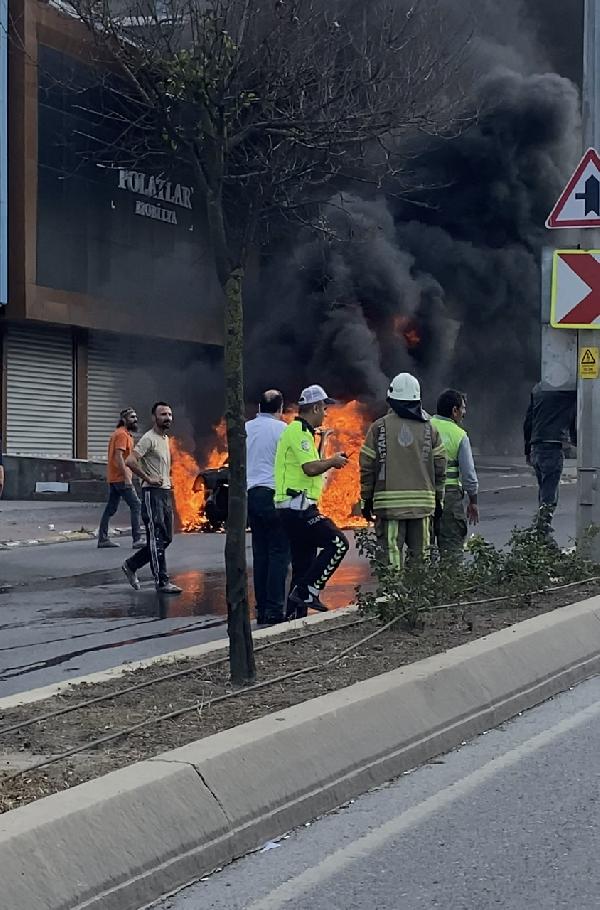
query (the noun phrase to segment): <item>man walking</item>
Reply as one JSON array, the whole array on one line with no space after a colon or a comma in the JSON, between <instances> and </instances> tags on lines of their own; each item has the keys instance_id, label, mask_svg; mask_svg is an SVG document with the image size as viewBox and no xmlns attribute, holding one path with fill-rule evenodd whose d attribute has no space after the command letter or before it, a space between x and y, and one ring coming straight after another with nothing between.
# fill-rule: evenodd
<instances>
[{"instance_id":1,"label":"man walking","mask_svg":"<svg viewBox=\"0 0 600 910\"><path fill-rule=\"evenodd\" d=\"M478 498L478 480L469 438L462 425L466 415L466 396L460 391L447 389L440 396L437 403L436 414L432 419L432 424L439 432L446 452L447 464L444 503L440 514L435 514L434 527L440 557L462 557L468 530L468 523L475 526L479 521ZM465 492L468 498L466 514L463 501Z\"/></svg>"},{"instance_id":2,"label":"man walking","mask_svg":"<svg viewBox=\"0 0 600 910\"><path fill-rule=\"evenodd\" d=\"M147 544L123 564L122 569L132 587L137 591L141 586L136 572L146 564L150 563L157 591L164 594L180 594L182 589L171 583L167 572L165 552L173 538L173 513L171 481L171 459L168 432L173 420L171 407L164 402L156 402L152 409L153 426L137 443L126 461L127 467L142 480L142 517L146 530Z\"/></svg>"},{"instance_id":3,"label":"man walking","mask_svg":"<svg viewBox=\"0 0 600 910\"><path fill-rule=\"evenodd\" d=\"M290 559L288 539L281 520L281 513L274 507L274 469L277 444L287 425L283 421L283 394L276 390L268 390L261 397L257 416L246 423L247 449L248 516L252 536L254 589L256 601L256 616L258 624L275 624L283 621L286 579Z\"/></svg>"},{"instance_id":4,"label":"man walking","mask_svg":"<svg viewBox=\"0 0 600 910\"><path fill-rule=\"evenodd\" d=\"M109 488L109 498L101 520L98 535L98 548L119 547L118 543L108 537L109 519L116 513L121 497L130 508L133 545L134 549L142 548L144 544L141 538L141 504L134 487L131 469L125 463L132 451L134 443L133 434L138 430L138 418L134 408L125 408L120 413L120 417L115 430L111 435L108 446L107 477Z\"/></svg>"},{"instance_id":5,"label":"man walking","mask_svg":"<svg viewBox=\"0 0 600 910\"><path fill-rule=\"evenodd\" d=\"M577 412L577 394L575 390L558 390L541 382L533 388L523 427L525 455L527 462L534 468L539 488L539 526L545 533L550 534L552 527L552 517L558 503L560 482L564 465L564 450L577 442L576 422Z\"/></svg>"},{"instance_id":6,"label":"man walking","mask_svg":"<svg viewBox=\"0 0 600 910\"><path fill-rule=\"evenodd\" d=\"M333 403L320 385L312 385L301 392L298 415L285 429L278 442L275 463L275 503L290 541L292 566L292 585L289 596L286 619L305 617L309 608L323 612L328 609L320 599L320 593L343 559L349 548L348 540L332 521L319 512L318 502L322 492L325 473L331 469L341 469L348 463L345 453L337 453L329 458L322 458L315 442L315 430L324 423L327 405Z\"/></svg>"},{"instance_id":7,"label":"man walking","mask_svg":"<svg viewBox=\"0 0 600 910\"><path fill-rule=\"evenodd\" d=\"M382 558L393 567L401 568L404 561L403 552L405 544L411 557L424 559L429 549L429 525L437 504L443 505L446 475L446 455L440 434L422 408L420 386L416 378L408 373L401 373L394 378L389 386L387 400L390 409L386 416L374 422L370 428L360 453L361 495L364 518L375 521L375 529Z\"/></svg>"}]
</instances>

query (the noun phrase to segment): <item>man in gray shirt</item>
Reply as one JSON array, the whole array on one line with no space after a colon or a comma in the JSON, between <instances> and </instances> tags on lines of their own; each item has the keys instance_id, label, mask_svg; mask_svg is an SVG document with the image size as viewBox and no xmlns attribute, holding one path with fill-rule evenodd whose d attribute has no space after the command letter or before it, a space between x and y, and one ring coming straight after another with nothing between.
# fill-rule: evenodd
<instances>
[{"instance_id":1,"label":"man in gray shirt","mask_svg":"<svg viewBox=\"0 0 600 910\"><path fill-rule=\"evenodd\" d=\"M123 564L122 569L132 587L137 591L141 586L136 572L149 562L157 591L164 594L181 594L182 588L170 582L167 570L165 552L173 538L173 514L171 474L171 459L168 432L173 420L171 407L164 402L156 402L152 409L153 426L137 443L126 461L126 466L142 480L142 517L146 530L147 544Z\"/></svg>"}]
</instances>

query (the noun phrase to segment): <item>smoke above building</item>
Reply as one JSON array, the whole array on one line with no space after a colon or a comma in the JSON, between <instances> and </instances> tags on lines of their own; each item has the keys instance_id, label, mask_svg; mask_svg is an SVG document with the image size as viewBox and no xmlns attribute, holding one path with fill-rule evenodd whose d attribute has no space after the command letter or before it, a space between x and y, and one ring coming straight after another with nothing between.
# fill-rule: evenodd
<instances>
[{"instance_id":1,"label":"smoke above building","mask_svg":"<svg viewBox=\"0 0 600 910\"><path fill-rule=\"evenodd\" d=\"M543 223L580 151L578 78L582 39L576 27L563 41L565 5L543 0L534 3L481 1L474 8L470 88L465 104L475 115L470 125L453 138L423 135L413 139L411 174L401 173L379 192L353 185L339 187L323 210L325 232L302 231L271 248L249 308L251 319L247 356L247 393L252 399L265 387L280 386L292 401L305 383L320 382L337 397L371 402L374 412L381 406L389 376L408 369L422 380L424 404L433 409L438 391L447 386L462 388L469 395L470 430L481 449L514 451L530 388L539 377L539 266L542 247L553 242ZM448 2L448 8L464 12L465 4Z\"/></svg>"}]
</instances>

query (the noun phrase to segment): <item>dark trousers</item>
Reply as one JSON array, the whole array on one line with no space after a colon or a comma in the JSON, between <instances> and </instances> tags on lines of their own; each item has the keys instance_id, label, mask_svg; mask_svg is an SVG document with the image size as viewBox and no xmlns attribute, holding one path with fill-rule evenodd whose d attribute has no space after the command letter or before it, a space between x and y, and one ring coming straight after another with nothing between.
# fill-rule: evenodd
<instances>
[{"instance_id":1,"label":"dark trousers","mask_svg":"<svg viewBox=\"0 0 600 910\"><path fill-rule=\"evenodd\" d=\"M539 505L554 510L558 502L559 494L559 485L563 470L564 462L564 456L562 446L558 444L546 443L540 443L532 447L531 462L536 474L539 488Z\"/></svg>"},{"instance_id":2,"label":"dark trousers","mask_svg":"<svg viewBox=\"0 0 600 910\"><path fill-rule=\"evenodd\" d=\"M464 546L468 533L468 528L463 499L463 491L457 487L446 487L442 515L433 523L440 556L461 557L464 551Z\"/></svg>"},{"instance_id":3,"label":"dark trousers","mask_svg":"<svg viewBox=\"0 0 600 910\"><path fill-rule=\"evenodd\" d=\"M248 516L252 537L253 561L253 574L257 620L270 622L283 619L286 581L290 557L289 542L281 520L280 511L274 508L274 491L266 487L254 487L248 491Z\"/></svg>"},{"instance_id":4,"label":"dark trousers","mask_svg":"<svg viewBox=\"0 0 600 910\"><path fill-rule=\"evenodd\" d=\"M133 540L136 541L140 539L141 535L141 525L140 521L141 507L140 501L134 487L121 482L109 484L109 496L108 501L101 519L98 536L99 541L105 541L108 537L109 520L116 513L121 498L125 501L130 510L131 516L131 524Z\"/></svg>"},{"instance_id":5,"label":"dark trousers","mask_svg":"<svg viewBox=\"0 0 600 910\"><path fill-rule=\"evenodd\" d=\"M322 515L314 505L303 511L288 509L281 509L282 520L290 542L292 565L292 586L311 587L321 591L341 563L349 548L349 543L345 536L330 519Z\"/></svg>"},{"instance_id":6,"label":"dark trousers","mask_svg":"<svg viewBox=\"0 0 600 910\"><path fill-rule=\"evenodd\" d=\"M146 530L147 539L146 546L135 553L127 562L130 569L137 572L141 568L149 563L156 585L163 585L169 583L169 577L167 572L165 551L173 539L173 514L172 495L171 491L158 488L144 487L142 491L142 505L141 514Z\"/></svg>"}]
</instances>

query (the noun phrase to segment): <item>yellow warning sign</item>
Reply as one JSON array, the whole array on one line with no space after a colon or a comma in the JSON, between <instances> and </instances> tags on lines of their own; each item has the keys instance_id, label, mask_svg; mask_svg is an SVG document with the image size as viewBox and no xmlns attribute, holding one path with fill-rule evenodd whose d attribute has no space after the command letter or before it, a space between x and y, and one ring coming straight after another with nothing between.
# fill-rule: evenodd
<instances>
[{"instance_id":1,"label":"yellow warning sign","mask_svg":"<svg viewBox=\"0 0 600 910\"><path fill-rule=\"evenodd\" d=\"M583 379L597 379L600 374L600 347L586 347L581 350L579 358L579 376Z\"/></svg>"}]
</instances>

